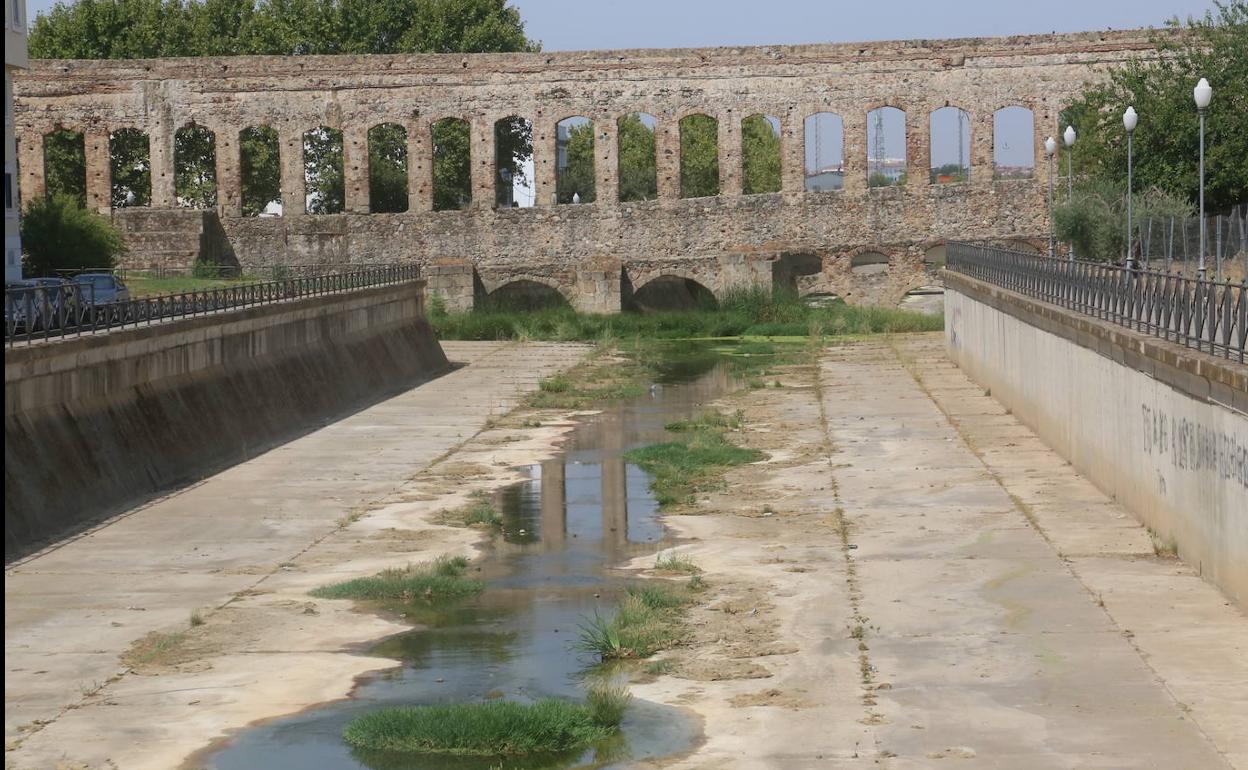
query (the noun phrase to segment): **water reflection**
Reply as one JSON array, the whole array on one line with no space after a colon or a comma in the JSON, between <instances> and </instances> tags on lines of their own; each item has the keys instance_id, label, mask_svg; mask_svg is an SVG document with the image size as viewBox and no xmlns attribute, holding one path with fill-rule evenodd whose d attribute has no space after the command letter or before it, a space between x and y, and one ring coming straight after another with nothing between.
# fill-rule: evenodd
<instances>
[{"instance_id":1,"label":"water reflection","mask_svg":"<svg viewBox=\"0 0 1248 770\"><path fill-rule=\"evenodd\" d=\"M417 603L389 608L415 624L413 630L379 642L370 652L401 661L402 665L362 680L352 698L249 729L208 761L217 770L308 768L331 770L387 770L442 769L606 767L624 760L660 757L686 749L695 738L696 729L682 712L655 704L634 701L618 738L578 754L511 759L352 752L340 738L344 725L357 715L380 706L472 701L499 698L527 701L545 697L582 698L585 661L574 649L579 622L594 611L609 612L624 584L610 568L636 555L656 552L664 536L646 475L623 459L627 449L665 440L664 424L685 417L729 388L730 378L713 356L699 353L663 369L662 382L640 398L616 404L577 426L561 455L525 469L527 480L500 491L496 500L503 518L503 536L495 538L475 567L488 588L479 596L454 604Z\"/></svg>"}]
</instances>

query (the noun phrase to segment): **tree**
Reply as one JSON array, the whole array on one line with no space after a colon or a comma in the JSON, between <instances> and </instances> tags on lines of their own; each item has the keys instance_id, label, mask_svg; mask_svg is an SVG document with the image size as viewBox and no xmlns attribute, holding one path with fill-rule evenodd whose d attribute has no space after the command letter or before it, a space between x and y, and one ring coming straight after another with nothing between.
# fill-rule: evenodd
<instances>
[{"instance_id":1,"label":"tree","mask_svg":"<svg viewBox=\"0 0 1248 770\"><path fill-rule=\"evenodd\" d=\"M328 214L341 213L345 208L345 186L342 131L321 126L305 132L303 138L303 159L305 171L305 190L308 214Z\"/></svg>"},{"instance_id":2,"label":"tree","mask_svg":"<svg viewBox=\"0 0 1248 770\"><path fill-rule=\"evenodd\" d=\"M239 139L242 211L245 216L258 216L272 203L281 203L280 164L280 143L276 130L268 126L256 126L241 130Z\"/></svg>"},{"instance_id":3,"label":"tree","mask_svg":"<svg viewBox=\"0 0 1248 770\"><path fill-rule=\"evenodd\" d=\"M121 59L177 56L509 52L540 50L540 45L526 37L519 11L502 0L78 0L72 4L58 3L50 12L37 17L29 35L29 55L39 58ZM268 146L248 146L253 139L241 137L240 151L254 159L243 178L244 214L259 214L268 202L280 198L280 163ZM72 180L77 170L72 155L55 152L48 155L47 176ZM392 158L399 152L394 135L385 135L369 152ZM444 159L444 169L466 168L469 144L453 143L463 158ZM186 162L197 169L208 167L208 155L186 156ZM381 189L381 196L391 205L397 189L392 186ZM308 173L328 179L332 171L316 168ZM508 137L512 146L524 145L523 135ZM381 172L387 184L394 185L394 176Z\"/></svg>"},{"instance_id":4,"label":"tree","mask_svg":"<svg viewBox=\"0 0 1248 770\"><path fill-rule=\"evenodd\" d=\"M447 118L432 124L433 160L433 207L435 211L465 208L471 201L470 127L467 121L453 118Z\"/></svg>"},{"instance_id":5,"label":"tree","mask_svg":"<svg viewBox=\"0 0 1248 770\"><path fill-rule=\"evenodd\" d=\"M175 169L175 195L180 205L201 210L216 206L217 192L215 160L215 137L212 131L203 126L188 125L175 132L174 145Z\"/></svg>"},{"instance_id":6,"label":"tree","mask_svg":"<svg viewBox=\"0 0 1248 770\"><path fill-rule=\"evenodd\" d=\"M369 198L371 211L379 213L396 213L406 211L409 207L407 153L407 132L401 124L386 123L372 127L368 133L369 157Z\"/></svg>"},{"instance_id":7,"label":"tree","mask_svg":"<svg viewBox=\"0 0 1248 770\"><path fill-rule=\"evenodd\" d=\"M111 206L118 207L150 205L151 197L150 145L147 135L137 129L124 128L113 132L110 140Z\"/></svg>"},{"instance_id":8,"label":"tree","mask_svg":"<svg viewBox=\"0 0 1248 770\"><path fill-rule=\"evenodd\" d=\"M111 268L125 251L120 232L105 217L85 209L75 197L61 193L30 201L22 214L20 227L22 247L26 257L26 272L37 275L48 275L60 270L77 270L97 268Z\"/></svg>"},{"instance_id":9,"label":"tree","mask_svg":"<svg viewBox=\"0 0 1248 770\"><path fill-rule=\"evenodd\" d=\"M705 115L690 115L680 120L680 193L682 198L706 197L719 195L718 120Z\"/></svg>"},{"instance_id":10,"label":"tree","mask_svg":"<svg viewBox=\"0 0 1248 770\"><path fill-rule=\"evenodd\" d=\"M1134 105L1141 117L1133 136L1135 188L1157 188L1196 202L1198 195L1198 121L1191 91L1200 77L1207 77L1216 91L1206 119L1206 209L1216 213L1248 201L1248 55L1248 1L1232 0L1185 24L1170 21L1171 32L1156 37L1158 56L1132 60L1111 70L1107 81L1088 87L1083 96L1063 113L1062 122L1074 125L1080 134L1073 156L1079 176L1109 181L1125 189L1127 147L1120 116L1127 105Z\"/></svg>"},{"instance_id":11,"label":"tree","mask_svg":"<svg viewBox=\"0 0 1248 770\"><path fill-rule=\"evenodd\" d=\"M757 113L742 120L742 190L745 195L764 193L779 192L782 186L781 167L781 144L778 132L766 116Z\"/></svg>"},{"instance_id":12,"label":"tree","mask_svg":"<svg viewBox=\"0 0 1248 770\"><path fill-rule=\"evenodd\" d=\"M79 205L86 206L86 171L84 138L82 134L62 129L58 129L46 135L44 139L45 188L48 195L66 195L77 201Z\"/></svg>"},{"instance_id":13,"label":"tree","mask_svg":"<svg viewBox=\"0 0 1248 770\"><path fill-rule=\"evenodd\" d=\"M1114 261L1121 258L1125 250L1125 187L1105 178L1092 178L1081 182L1072 200L1054 209L1054 228L1059 239L1072 245L1080 258L1098 261ZM1155 187L1135 192L1133 200L1133 216L1136 227L1151 220L1159 221L1192 216L1195 212L1192 206L1184 197Z\"/></svg>"},{"instance_id":14,"label":"tree","mask_svg":"<svg viewBox=\"0 0 1248 770\"><path fill-rule=\"evenodd\" d=\"M657 182L656 149L654 130L645 124L638 113L632 113L619 119L618 128L619 157L618 161L619 197L620 201L652 200L657 198Z\"/></svg>"},{"instance_id":15,"label":"tree","mask_svg":"<svg viewBox=\"0 0 1248 770\"><path fill-rule=\"evenodd\" d=\"M568 127L565 147L565 165L559 170L556 187L556 198L559 204L574 203L574 198L581 203L590 203L596 201L596 179L594 167L594 127L591 121Z\"/></svg>"},{"instance_id":16,"label":"tree","mask_svg":"<svg viewBox=\"0 0 1248 770\"><path fill-rule=\"evenodd\" d=\"M495 206L510 205L513 201L515 184L526 182L525 164L532 159L532 124L523 118L513 116L495 122L495 159L496 163Z\"/></svg>"}]
</instances>

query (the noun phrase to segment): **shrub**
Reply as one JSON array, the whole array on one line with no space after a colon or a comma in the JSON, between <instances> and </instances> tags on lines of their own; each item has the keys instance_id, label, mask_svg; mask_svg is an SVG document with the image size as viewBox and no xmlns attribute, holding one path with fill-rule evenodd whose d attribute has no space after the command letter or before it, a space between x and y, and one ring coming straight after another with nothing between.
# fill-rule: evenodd
<instances>
[{"instance_id":1,"label":"shrub","mask_svg":"<svg viewBox=\"0 0 1248 770\"><path fill-rule=\"evenodd\" d=\"M72 196L58 194L50 197L33 200L27 206L21 217L21 238L28 273L39 275L51 274L59 270L109 269L115 266L117 259L126 252L120 233L107 218L83 208Z\"/></svg>"}]
</instances>

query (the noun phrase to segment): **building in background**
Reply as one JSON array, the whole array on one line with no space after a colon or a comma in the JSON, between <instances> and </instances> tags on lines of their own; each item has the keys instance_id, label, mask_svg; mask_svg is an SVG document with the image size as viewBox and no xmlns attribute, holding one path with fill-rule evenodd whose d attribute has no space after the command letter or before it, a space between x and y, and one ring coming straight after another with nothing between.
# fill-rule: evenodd
<instances>
[{"instance_id":1,"label":"building in background","mask_svg":"<svg viewBox=\"0 0 1248 770\"><path fill-rule=\"evenodd\" d=\"M25 69L27 64L26 17L25 0L5 0L5 69L4 88L5 138L4 143L5 267L5 281L20 280L22 274L19 220L20 208L17 186L16 151L12 90L12 72L16 69Z\"/></svg>"}]
</instances>

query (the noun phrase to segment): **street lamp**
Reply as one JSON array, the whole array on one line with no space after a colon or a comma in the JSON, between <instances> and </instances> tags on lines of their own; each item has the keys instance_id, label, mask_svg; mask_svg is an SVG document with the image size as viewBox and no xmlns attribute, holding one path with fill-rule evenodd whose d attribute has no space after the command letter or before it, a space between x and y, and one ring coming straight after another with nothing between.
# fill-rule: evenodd
<instances>
[{"instance_id":1,"label":"street lamp","mask_svg":"<svg viewBox=\"0 0 1248 770\"><path fill-rule=\"evenodd\" d=\"M1068 205L1073 199L1073 146L1077 137L1076 132L1072 125L1068 125L1063 134L1063 139L1067 149L1068 169ZM1075 251L1073 241L1071 241L1068 258L1072 261L1075 259Z\"/></svg>"},{"instance_id":2,"label":"street lamp","mask_svg":"<svg viewBox=\"0 0 1248 770\"><path fill-rule=\"evenodd\" d=\"M1050 258L1055 257L1054 238L1053 197L1053 158L1057 148L1057 141L1051 136L1044 141L1044 147L1048 160L1049 194L1048 198L1049 208L1049 218L1050 230L1049 237L1048 254Z\"/></svg>"},{"instance_id":3,"label":"street lamp","mask_svg":"<svg viewBox=\"0 0 1248 770\"><path fill-rule=\"evenodd\" d=\"M1132 150L1132 136L1138 122L1138 116L1132 105L1128 106L1123 115L1123 124L1127 133L1128 143L1128 179L1127 202L1127 245L1126 266L1128 270L1132 268L1133 263L1132 254L1132 205L1133 201Z\"/></svg>"},{"instance_id":4,"label":"street lamp","mask_svg":"<svg viewBox=\"0 0 1248 770\"><path fill-rule=\"evenodd\" d=\"M1194 88L1193 95L1198 111L1200 128L1199 153L1199 215L1200 239L1198 273L1199 278L1203 280L1206 274L1205 258L1206 248L1206 236L1204 206L1204 135L1206 110L1211 101L1212 89L1207 80L1202 77Z\"/></svg>"}]
</instances>

